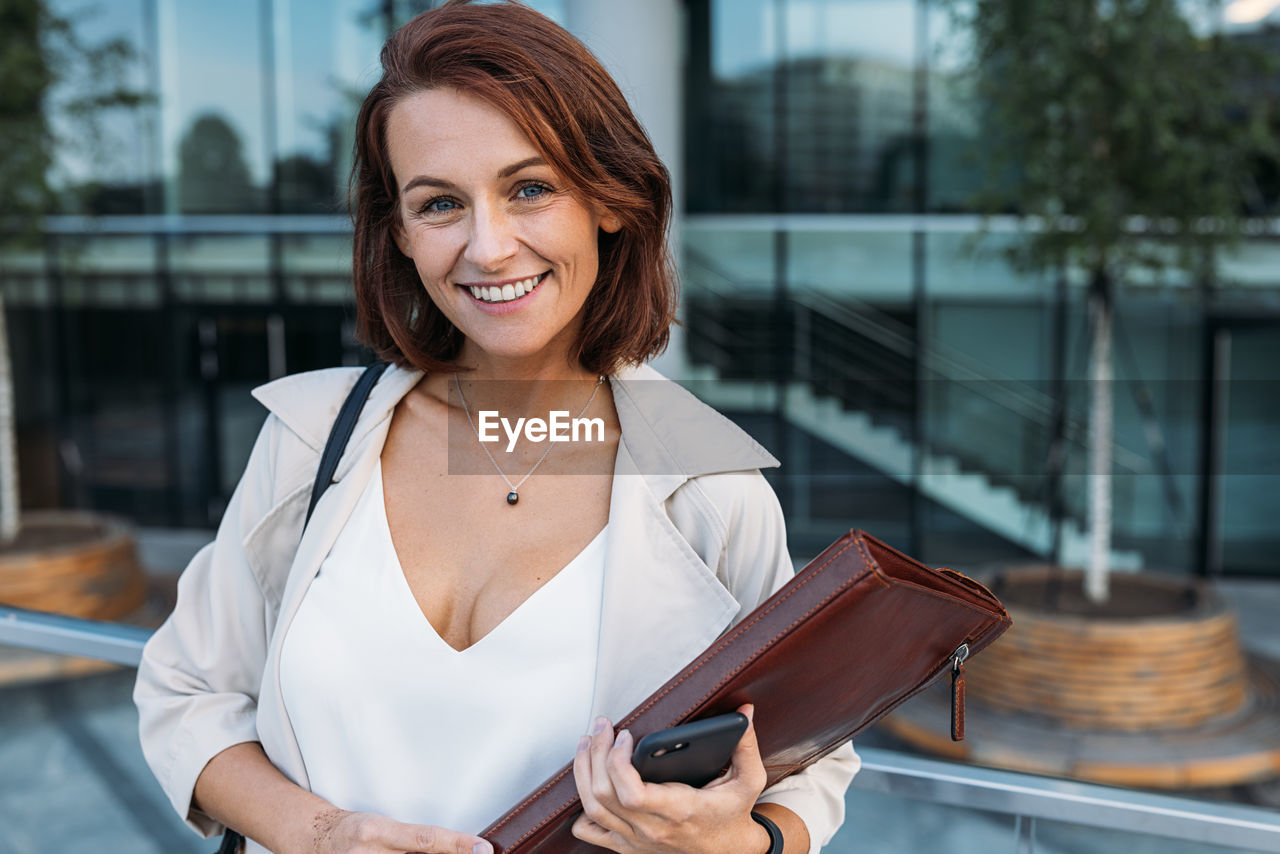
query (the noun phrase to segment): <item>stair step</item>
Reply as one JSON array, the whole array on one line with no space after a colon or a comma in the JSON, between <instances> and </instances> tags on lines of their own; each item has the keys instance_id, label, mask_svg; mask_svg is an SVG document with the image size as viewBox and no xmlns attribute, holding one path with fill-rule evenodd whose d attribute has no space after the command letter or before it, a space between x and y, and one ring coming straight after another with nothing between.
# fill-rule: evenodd
<instances>
[{"instance_id":1,"label":"stair step","mask_svg":"<svg viewBox=\"0 0 1280 854\"><path fill-rule=\"evenodd\" d=\"M1023 501L1012 486L992 483L986 475L978 472L964 472L958 459L950 455L927 454L918 463L923 476L918 487L929 498L1009 540L1045 556L1051 545L1051 527L1046 513L1041 508ZM877 423L864 411L843 409L835 397L815 395L809 385L797 382L786 390L786 409L789 420L804 430L855 457L906 486L914 483L914 445L895 428ZM707 383L698 388L711 405L724 409L771 410L777 405L775 384L736 380ZM1063 520L1059 561L1065 564L1081 561L1089 552L1088 536L1074 520ZM1142 553L1112 550L1111 567L1122 570L1142 568Z\"/></svg>"}]
</instances>

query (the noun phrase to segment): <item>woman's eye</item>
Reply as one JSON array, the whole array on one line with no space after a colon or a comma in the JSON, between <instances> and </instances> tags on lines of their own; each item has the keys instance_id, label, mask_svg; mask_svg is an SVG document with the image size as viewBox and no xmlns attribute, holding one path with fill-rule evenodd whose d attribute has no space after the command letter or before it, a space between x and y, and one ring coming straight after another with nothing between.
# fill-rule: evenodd
<instances>
[{"instance_id":1,"label":"woman's eye","mask_svg":"<svg viewBox=\"0 0 1280 854\"><path fill-rule=\"evenodd\" d=\"M422 208L427 212L449 212L457 207L456 202L447 198L438 198L430 201Z\"/></svg>"},{"instance_id":2,"label":"woman's eye","mask_svg":"<svg viewBox=\"0 0 1280 854\"><path fill-rule=\"evenodd\" d=\"M521 198L529 199L541 197L548 192L548 188L542 185L536 184L532 184L521 187L517 192L517 196Z\"/></svg>"}]
</instances>

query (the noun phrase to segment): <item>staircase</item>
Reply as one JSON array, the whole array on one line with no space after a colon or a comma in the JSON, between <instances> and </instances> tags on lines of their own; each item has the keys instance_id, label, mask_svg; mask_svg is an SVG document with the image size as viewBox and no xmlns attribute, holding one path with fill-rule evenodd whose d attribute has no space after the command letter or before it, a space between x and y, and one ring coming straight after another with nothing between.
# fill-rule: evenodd
<instances>
[{"instance_id":1,"label":"staircase","mask_svg":"<svg viewBox=\"0 0 1280 854\"><path fill-rule=\"evenodd\" d=\"M686 338L691 361L690 386L713 407L733 413L776 412L781 394L786 421L900 483L1026 550L1066 565L1083 565L1088 555L1088 536L1082 524L1084 507L1069 507L1061 520L1055 557L1053 523L1046 506L1046 463L1053 435L1054 402L1028 384L993 376L991 370L936 347L917 349L912 328L900 319L856 300L838 300L813 292L792 292L782 304L772 294L746 292L717 276L713 268L695 256L687 263ZM1127 448L1115 446L1116 467L1122 473L1149 472L1147 460ZM1084 424L1067 421L1064 434L1071 460L1083 461ZM914 434L917 407L927 407L934 431L918 449ZM1141 568L1140 552L1113 550L1110 565L1117 570ZM919 398L922 385L929 400Z\"/></svg>"}]
</instances>

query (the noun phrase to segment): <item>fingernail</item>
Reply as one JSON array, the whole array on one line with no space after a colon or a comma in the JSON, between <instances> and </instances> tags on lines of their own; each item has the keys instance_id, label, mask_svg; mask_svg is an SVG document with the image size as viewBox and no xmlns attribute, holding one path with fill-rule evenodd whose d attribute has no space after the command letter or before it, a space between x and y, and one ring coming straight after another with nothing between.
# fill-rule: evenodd
<instances>
[{"instance_id":1,"label":"fingernail","mask_svg":"<svg viewBox=\"0 0 1280 854\"><path fill-rule=\"evenodd\" d=\"M590 742L590 736L584 735L580 737L576 750L577 752L581 752L586 749Z\"/></svg>"},{"instance_id":2,"label":"fingernail","mask_svg":"<svg viewBox=\"0 0 1280 854\"><path fill-rule=\"evenodd\" d=\"M748 704L745 714L748 719L749 723L752 723L754 719L754 704Z\"/></svg>"},{"instance_id":3,"label":"fingernail","mask_svg":"<svg viewBox=\"0 0 1280 854\"><path fill-rule=\"evenodd\" d=\"M482 842L474 844L473 848L473 854L492 854L492 846L487 842Z\"/></svg>"},{"instance_id":4,"label":"fingernail","mask_svg":"<svg viewBox=\"0 0 1280 854\"><path fill-rule=\"evenodd\" d=\"M609 724L608 718L600 717L596 719L592 734L598 734L604 731Z\"/></svg>"},{"instance_id":5,"label":"fingernail","mask_svg":"<svg viewBox=\"0 0 1280 854\"><path fill-rule=\"evenodd\" d=\"M615 741L615 748L620 749L630 749L632 740L632 736L628 729L624 729L619 732Z\"/></svg>"}]
</instances>

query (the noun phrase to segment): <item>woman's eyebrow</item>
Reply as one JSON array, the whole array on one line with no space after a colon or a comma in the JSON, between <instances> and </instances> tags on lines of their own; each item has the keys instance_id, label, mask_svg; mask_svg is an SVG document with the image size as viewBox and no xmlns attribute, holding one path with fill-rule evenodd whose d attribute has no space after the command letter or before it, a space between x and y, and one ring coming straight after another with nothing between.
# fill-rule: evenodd
<instances>
[{"instance_id":1,"label":"woman's eyebrow","mask_svg":"<svg viewBox=\"0 0 1280 854\"><path fill-rule=\"evenodd\" d=\"M455 185L446 180L425 175L419 175L410 180L402 189L402 195L420 186L430 186L448 189L454 189ZM498 178L507 178L528 167L548 165L546 161L542 156L534 156L509 165L498 172Z\"/></svg>"},{"instance_id":2,"label":"woman's eyebrow","mask_svg":"<svg viewBox=\"0 0 1280 854\"><path fill-rule=\"evenodd\" d=\"M534 166L546 165L545 159L540 156L534 156L517 162L502 169L498 174L498 178L505 178L515 174L523 169Z\"/></svg>"}]
</instances>

